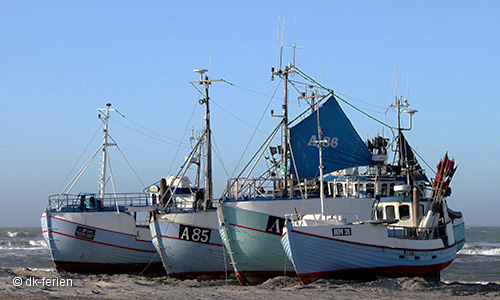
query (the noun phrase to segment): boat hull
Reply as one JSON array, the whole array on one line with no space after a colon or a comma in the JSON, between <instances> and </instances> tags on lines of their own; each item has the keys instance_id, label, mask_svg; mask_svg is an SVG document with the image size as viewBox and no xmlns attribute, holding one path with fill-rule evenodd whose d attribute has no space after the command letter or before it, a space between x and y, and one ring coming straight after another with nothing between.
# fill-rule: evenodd
<instances>
[{"instance_id":1,"label":"boat hull","mask_svg":"<svg viewBox=\"0 0 500 300\"><path fill-rule=\"evenodd\" d=\"M49 247L53 262L57 271L61 271L85 273L164 273L160 258L151 242L151 236L148 228L143 226L137 226L133 216L124 212L59 212L48 210L41 217L43 235Z\"/></svg>"},{"instance_id":2,"label":"boat hull","mask_svg":"<svg viewBox=\"0 0 500 300\"><path fill-rule=\"evenodd\" d=\"M300 280L305 284L309 283L319 278L330 277L338 277L342 278L384 276L392 277L415 276L439 276L439 272L450 264L456 256L458 242L454 240L452 235L446 243L441 239L423 240L394 238L389 235L387 226L367 223L354 225L331 226L327 225L309 226L295 226L290 222L286 222L286 229L281 239L283 248L292 262Z\"/></svg>"},{"instance_id":3,"label":"boat hull","mask_svg":"<svg viewBox=\"0 0 500 300\"><path fill-rule=\"evenodd\" d=\"M220 233L228 250L231 254L231 258L237 278L242 285L262 283L268 279L283 275L296 276L293 266L286 256L280 243L280 239L285 221L284 215L291 213L295 210L300 214L311 213L320 209L320 202L317 198L308 200L228 201L219 204L219 221L221 225ZM336 207L339 214L345 212L346 218L366 218L370 216L373 200L366 198L328 198L328 207ZM353 211L359 212L358 216L347 214Z\"/></svg>"},{"instance_id":4,"label":"boat hull","mask_svg":"<svg viewBox=\"0 0 500 300\"><path fill-rule=\"evenodd\" d=\"M175 212L163 214L157 214L154 221L150 222L150 227L153 243L161 258L168 275L171 277L182 278L194 278L202 276L213 278L224 278L233 271L227 251L225 249L218 231L218 225L217 212L214 210L198 211Z\"/></svg>"}]
</instances>

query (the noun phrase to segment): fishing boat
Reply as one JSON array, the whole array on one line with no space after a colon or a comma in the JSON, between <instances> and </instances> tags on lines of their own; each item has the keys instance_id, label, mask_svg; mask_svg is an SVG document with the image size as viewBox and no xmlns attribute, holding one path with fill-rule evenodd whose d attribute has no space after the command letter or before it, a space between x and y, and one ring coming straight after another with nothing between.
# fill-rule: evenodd
<instances>
[{"instance_id":1,"label":"fishing boat","mask_svg":"<svg viewBox=\"0 0 500 300\"><path fill-rule=\"evenodd\" d=\"M332 277L363 277L386 276L392 277L413 276L428 276L439 277L440 272L452 262L465 241L463 214L450 210L446 198L451 194L450 183L456 169L454 160L445 155L438 165L436 175L432 183L428 180L403 134L403 130L411 130L401 128L401 109L409 106L408 102L396 98L394 106L398 111L398 129L396 153L397 163L394 167L384 164L378 164L375 168L378 174L385 174L396 171L397 176L403 176L406 182L394 186L395 196L384 196L380 195L373 197L371 217L354 222L347 220L342 214L330 212L335 210L335 206L326 206L326 198L322 190L320 194L321 210L314 214L302 214L297 211L287 215L281 242L284 249L302 283L307 284L319 278ZM325 104L317 113L316 123L319 140L317 144L319 163L319 171L323 170L323 153L324 147L322 133L324 119L319 116L327 113ZM404 109L412 116L415 111ZM323 182L323 174L319 176Z\"/></svg>"},{"instance_id":2,"label":"fishing boat","mask_svg":"<svg viewBox=\"0 0 500 300\"><path fill-rule=\"evenodd\" d=\"M103 136L104 140L95 153L61 193L49 196L49 204L41 218L43 236L50 250L52 260L57 271L89 273L137 273L150 272L155 273L164 272L160 259L151 241L151 236L148 226L149 213L154 208L148 195L144 192L132 193L116 193L111 169L109 167L109 148L118 146L109 134L108 121L111 116L110 112L115 111L108 102L105 109L98 109L100 120L104 123ZM100 152L102 156L100 180L100 184L98 193L83 192L78 194L70 194L73 188L90 164ZM106 186L110 181L113 186L113 192L106 194Z\"/></svg>"},{"instance_id":3,"label":"fishing boat","mask_svg":"<svg viewBox=\"0 0 500 300\"><path fill-rule=\"evenodd\" d=\"M233 271L228 256L218 231L219 226L217 212L213 204L212 161L209 99L209 86L212 82L221 80L208 78L204 73L208 70L203 69L194 71L200 74L200 80L190 82L194 84L202 84L205 88L204 98L199 103L205 106L205 130L196 138L197 142L177 174L169 176L150 186L150 193L159 206L149 224L154 245L160 256L165 269L170 277L181 278L194 278L202 276L210 278L223 278ZM196 166L197 172L195 183L192 185L186 173L191 166ZM204 187L200 182L200 168L202 164L199 159L204 156Z\"/></svg>"},{"instance_id":4,"label":"fishing boat","mask_svg":"<svg viewBox=\"0 0 500 300\"><path fill-rule=\"evenodd\" d=\"M280 241L285 223L284 215L296 210L302 214L310 214L320 211L322 205L332 208L332 212L341 215L350 223L371 218L374 197L395 196L396 187L406 184L407 178L397 171L397 166L387 166L388 172L379 173L380 166L385 165L387 140L379 135L372 142L378 146L370 149L360 137L338 103L338 96L290 63L281 70L272 70L273 77L281 77L284 87L284 97L282 121L262 145L259 151L239 176L228 181L225 195L218 205L220 228L220 233L228 251L238 280L243 285L261 283L268 279L285 274L294 276L295 272L281 245ZM315 86L315 91L309 95L305 92L300 94L299 99L310 99L310 106L301 114L290 121L288 117L288 84L290 75L296 75L306 82L305 86ZM319 104L325 112L321 115L323 139L318 138L315 112ZM256 176L252 175L257 165L257 160L264 158L271 167ZM323 169L319 170L318 165L317 144L319 139L324 146L324 160ZM271 146L272 141L281 129L281 144L276 147ZM325 185L327 197L324 202L318 201ZM319 179L321 171L330 174L322 184ZM362 173L360 167L366 169Z\"/></svg>"}]
</instances>

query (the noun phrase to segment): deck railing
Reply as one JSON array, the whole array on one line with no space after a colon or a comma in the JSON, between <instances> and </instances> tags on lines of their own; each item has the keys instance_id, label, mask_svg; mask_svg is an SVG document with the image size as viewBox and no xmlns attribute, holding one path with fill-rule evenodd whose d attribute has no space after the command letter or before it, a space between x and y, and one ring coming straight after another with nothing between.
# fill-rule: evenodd
<instances>
[{"instance_id":1,"label":"deck railing","mask_svg":"<svg viewBox=\"0 0 500 300\"><path fill-rule=\"evenodd\" d=\"M58 194L50 195L48 199L49 204L49 208L60 210L62 209L70 211L104 211L122 209L126 207L144 207L151 206L152 202L149 196L143 193L127 193L105 194L103 198L99 198L97 194L91 193L81 193L77 195L73 194Z\"/></svg>"},{"instance_id":2,"label":"deck railing","mask_svg":"<svg viewBox=\"0 0 500 300\"><path fill-rule=\"evenodd\" d=\"M232 178L227 181L226 197L238 199L252 199L264 197L277 198L283 197L285 195L301 196L307 198L310 193L318 193L319 187L315 180L306 180L299 182L295 179L269 178Z\"/></svg>"},{"instance_id":3,"label":"deck railing","mask_svg":"<svg viewBox=\"0 0 500 300\"><path fill-rule=\"evenodd\" d=\"M437 239L442 238L447 236L446 229L446 225L443 225L435 227L427 228L429 227L406 227L402 226L388 225L388 237L407 239L413 239L417 240L428 239Z\"/></svg>"}]
</instances>

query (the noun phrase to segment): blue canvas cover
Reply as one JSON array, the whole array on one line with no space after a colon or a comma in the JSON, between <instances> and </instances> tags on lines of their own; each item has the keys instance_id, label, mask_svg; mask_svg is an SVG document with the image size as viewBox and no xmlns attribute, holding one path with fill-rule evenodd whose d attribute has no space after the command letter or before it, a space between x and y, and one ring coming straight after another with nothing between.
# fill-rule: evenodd
<instances>
[{"instance_id":1,"label":"blue canvas cover","mask_svg":"<svg viewBox=\"0 0 500 300\"><path fill-rule=\"evenodd\" d=\"M323 130L322 139L328 141L323 144L323 165L326 173L351 167L371 165L374 164L371 154L359 136L349 120L339 105L333 94L323 105L319 110L320 118L320 124ZM317 117L316 111L290 129L290 137L292 149L292 153L294 158L291 163L291 171L295 175L294 163L295 163L299 178L313 178L319 176L319 152L316 142L318 140Z\"/></svg>"}]
</instances>

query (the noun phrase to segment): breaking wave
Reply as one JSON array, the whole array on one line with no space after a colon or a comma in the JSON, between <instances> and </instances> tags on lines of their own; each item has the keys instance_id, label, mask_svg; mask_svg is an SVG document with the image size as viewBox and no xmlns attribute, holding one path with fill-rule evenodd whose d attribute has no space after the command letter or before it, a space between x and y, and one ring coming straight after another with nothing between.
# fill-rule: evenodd
<instances>
[{"instance_id":1,"label":"breaking wave","mask_svg":"<svg viewBox=\"0 0 500 300\"><path fill-rule=\"evenodd\" d=\"M500 256L500 243L476 242L478 243L474 243L470 244L466 243L464 247L458 253L458 254L463 255L473 255L496 256Z\"/></svg>"}]
</instances>

